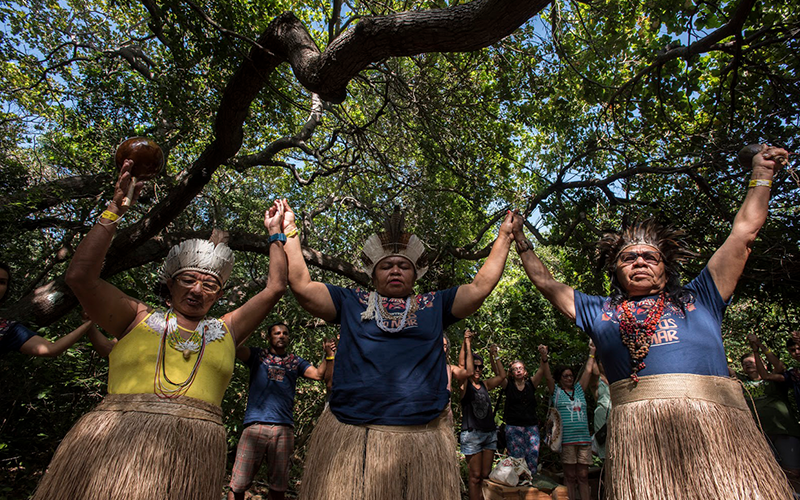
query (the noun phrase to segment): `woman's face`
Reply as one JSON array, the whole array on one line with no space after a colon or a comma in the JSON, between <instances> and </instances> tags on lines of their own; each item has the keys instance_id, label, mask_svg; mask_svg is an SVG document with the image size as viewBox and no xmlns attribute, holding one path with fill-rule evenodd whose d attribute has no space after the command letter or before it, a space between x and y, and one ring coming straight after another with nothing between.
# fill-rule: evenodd
<instances>
[{"instance_id":1,"label":"woman's face","mask_svg":"<svg viewBox=\"0 0 800 500\"><path fill-rule=\"evenodd\" d=\"M574 386L574 375L571 369L566 369L561 375L559 382L560 386L564 389L571 390Z\"/></svg>"},{"instance_id":2,"label":"woman's face","mask_svg":"<svg viewBox=\"0 0 800 500\"><path fill-rule=\"evenodd\" d=\"M2 301L5 296L7 292L10 278L9 273L4 269L0 269L0 301Z\"/></svg>"},{"instance_id":3,"label":"woman's face","mask_svg":"<svg viewBox=\"0 0 800 500\"><path fill-rule=\"evenodd\" d=\"M662 256L657 248L649 245L634 245L626 248L617 257L615 273L621 287L628 295L634 297L657 294L665 288L667 282L665 265Z\"/></svg>"},{"instance_id":4,"label":"woman's face","mask_svg":"<svg viewBox=\"0 0 800 500\"><path fill-rule=\"evenodd\" d=\"M381 260L376 266L373 272L373 283L377 292L385 297L398 298L403 298L412 295L416 274L413 264L408 259L398 256L392 256Z\"/></svg>"},{"instance_id":5,"label":"woman's face","mask_svg":"<svg viewBox=\"0 0 800 500\"><path fill-rule=\"evenodd\" d=\"M481 361L474 361L474 372L472 376L472 379L476 382L480 380L482 376L483 372L483 362Z\"/></svg>"},{"instance_id":6,"label":"woman's face","mask_svg":"<svg viewBox=\"0 0 800 500\"><path fill-rule=\"evenodd\" d=\"M527 378L528 374L524 364L520 362L517 362L512 364L510 368L512 376L515 380L523 380Z\"/></svg>"},{"instance_id":7,"label":"woman's face","mask_svg":"<svg viewBox=\"0 0 800 500\"><path fill-rule=\"evenodd\" d=\"M202 319L222 294L221 286L217 279L212 275L196 271L186 271L167 281L167 286L170 292L170 302L173 309L189 319Z\"/></svg>"}]
</instances>

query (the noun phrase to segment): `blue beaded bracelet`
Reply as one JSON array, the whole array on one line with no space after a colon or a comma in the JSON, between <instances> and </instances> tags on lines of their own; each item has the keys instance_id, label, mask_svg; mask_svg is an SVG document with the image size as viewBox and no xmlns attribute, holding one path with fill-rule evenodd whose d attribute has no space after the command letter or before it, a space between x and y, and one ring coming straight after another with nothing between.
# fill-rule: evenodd
<instances>
[{"instance_id":1,"label":"blue beaded bracelet","mask_svg":"<svg viewBox=\"0 0 800 500\"><path fill-rule=\"evenodd\" d=\"M283 233L275 233L277 234L270 235L268 241L269 245L270 244L277 241L284 243L287 241L287 236Z\"/></svg>"}]
</instances>

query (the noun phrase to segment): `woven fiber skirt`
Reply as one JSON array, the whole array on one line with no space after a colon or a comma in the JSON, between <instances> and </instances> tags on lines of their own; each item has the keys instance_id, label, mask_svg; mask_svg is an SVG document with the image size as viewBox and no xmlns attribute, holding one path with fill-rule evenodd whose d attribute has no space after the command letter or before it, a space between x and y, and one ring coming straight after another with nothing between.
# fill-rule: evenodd
<instances>
[{"instance_id":1,"label":"woven fiber skirt","mask_svg":"<svg viewBox=\"0 0 800 500\"><path fill-rule=\"evenodd\" d=\"M698 500L702 499L747 500L787 500L793 498L792 490L746 403L740 383L731 378L685 374L666 374L641 377L637 385L628 379L618 381L611 385L612 408L608 420L608 442L605 479L609 500Z\"/></svg>"},{"instance_id":2,"label":"woven fiber skirt","mask_svg":"<svg viewBox=\"0 0 800 500\"><path fill-rule=\"evenodd\" d=\"M110 394L93 410L79 419L60 444L35 494L34 499L105 500L217 500L221 497L226 464L226 438L219 407L197 399L182 397L175 400L161 399L153 394Z\"/></svg>"},{"instance_id":3,"label":"woven fiber skirt","mask_svg":"<svg viewBox=\"0 0 800 500\"><path fill-rule=\"evenodd\" d=\"M350 425L339 422L327 408L320 418L310 440L300 492L299 500L460 500L460 481L455 437L445 412L427 425L407 426Z\"/></svg>"}]
</instances>

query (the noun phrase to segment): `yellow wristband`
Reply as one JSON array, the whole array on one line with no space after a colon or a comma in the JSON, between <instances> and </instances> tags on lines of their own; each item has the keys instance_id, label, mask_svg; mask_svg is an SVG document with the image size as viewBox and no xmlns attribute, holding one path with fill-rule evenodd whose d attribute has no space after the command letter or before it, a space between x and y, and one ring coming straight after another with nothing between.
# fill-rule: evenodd
<instances>
[{"instance_id":1,"label":"yellow wristband","mask_svg":"<svg viewBox=\"0 0 800 500\"><path fill-rule=\"evenodd\" d=\"M594 354L590 354L589 357L590 358L595 358L595 355Z\"/></svg>"},{"instance_id":2,"label":"yellow wristband","mask_svg":"<svg viewBox=\"0 0 800 500\"><path fill-rule=\"evenodd\" d=\"M772 185L772 180L764 179L753 179L749 181L749 186L750 188L755 187L765 186L766 187L771 187Z\"/></svg>"},{"instance_id":3,"label":"yellow wristband","mask_svg":"<svg viewBox=\"0 0 800 500\"><path fill-rule=\"evenodd\" d=\"M335 357L333 356L329 356L331 357L326 357L325 360L330 361L335 359Z\"/></svg>"},{"instance_id":4,"label":"yellow wristband","mask_svg":"<svg viewBox=\"0 0 800 500\"><path fill-rule=\"evenodd\" d=\"M108 210L106 210L101 214L101 218L105 218L112 222L113 222L117 221L120 217L120 215L114 213Z\"/></svg>"},{"instance_id":5,"label":"yellow wristband","mask_svg":"<svg viewBox=\"0 0 800 500\"><path fill-rule=\"evenodd\" d=\"M287 238L295 237L298 233L298 230L296 226L295 228L294 228L287 232L285 234Z\"/></svg>"}]
</instances>

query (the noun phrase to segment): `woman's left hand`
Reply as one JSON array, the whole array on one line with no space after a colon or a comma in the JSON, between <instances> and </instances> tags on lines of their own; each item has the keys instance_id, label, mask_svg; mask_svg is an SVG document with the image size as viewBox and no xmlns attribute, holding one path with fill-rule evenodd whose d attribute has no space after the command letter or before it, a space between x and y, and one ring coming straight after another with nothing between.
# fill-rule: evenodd
<instances>
[{"instance_id":1,"label":"woman's left hand","mask_svg":"<svg viewBox=\"0 0 800 500\"><path fill-rule=\"evenodd\" d=\"M264 224L270 235L274 234L281 233L283 229L284 205L280 200L276 200L274 203L265 214Z\"/></svg>"}]
</instances>

